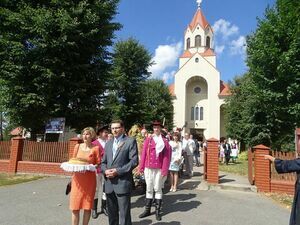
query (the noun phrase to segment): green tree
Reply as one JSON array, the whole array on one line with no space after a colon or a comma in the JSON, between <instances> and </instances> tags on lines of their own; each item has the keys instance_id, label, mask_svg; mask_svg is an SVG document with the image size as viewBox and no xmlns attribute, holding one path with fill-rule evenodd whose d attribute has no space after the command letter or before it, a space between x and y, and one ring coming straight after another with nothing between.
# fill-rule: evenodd
<instances>
[{"instance_id":1,"label":"green tree","mask_svg":"<svg viewBox=\"0 0 300 225\"><path fill-rule=\"evenodd\" d=\"M141 122L144 114L140 106L143 99L143 90L141 87L142 83L148 78L150 74L147 69L151 64L151 56L147 50L136 40L130 37L128 40L120 41L115 45L113 53L112 67L109 96L107 104L110 112L109 115L114 118L122 118L125 122L126 128L130 128L133 124Z\"/></svg>"},{"instance_id":2,"label":"green tree","mask_svg":"<svg viewBox=\"0 0 300 225\"><path fill-rule=\"evenodd\" d=\"M295 0L277 0L275 6L266 10L265 18L258 20L258 27L256 31L248 37L247 44L247 62L249 69L249 73L241 81L240 85L236 85L236 90L233 88L234 95L229 99L230 103L228 109L229 115L236 116L237 122L241 124L235 128L233 127L235 123L231 121L228 125L230 133L238 135L250 145L263 143L275 149L280 149L293 142L293 136L295 127L300 126L300 56L300 20L299 16L300 8L300 2ZM235 104L235 107L232 111L230 107Z\"/></svg>"},{"instance_id":3,"label":"green tree","mask_svg":"<svg viewBox=\"0 0 300 225\"><path fill-rule=\"evenodd\" d=\"M227 104L225 106L227 120L226 129L228 136L240 140L241 142L251 146L258 144L270 145L270 133L267 124L262 121L264 118L262 115L264 109L259 106L260 98L261 100L260 94L252 78L249 73L247 73L240 77L236 77L231 85L231 91L232 95L226 100Z\"/></svg>"},{"instance_id":4,"label":"green tree","mask_svg":"<svg viewBox=\"0 0 300 225\"><path fill-rule=\"evenodd\" d=\"M168 129L172 129L173 125L173 112L172 97L169 90L167 85L161 80L155 79L150 79L145 81L142 87L143 91L143 96L142 104L141 108L143 113L143 123L148 124L155 120L160 120L162 123L165 119L165 124Z\"/></svg>"},{"instance_id":5,"label":"green tree","mask_svg":"<svg viewBox=\"0 0 300 225\"><path fill-rule=\"evenodd\" d=\"M54 0L32 1L27 0L13 1L5 0L0 2L0 77L8 91L8 97L5 102L5 106L10 119L15 123L29 129L34 133L42 131L47 120L52 117L66 117L66 123L74 128L80 129L85 126L95 124L97 116L101 110L103 94L107 88L108 71L110 58L108 48L112 43L114 32L120 28L119 24L112 21L116 13L118 0L104 0L74 1L68 0L60 1Z\"/></svg>"}]
</instances>

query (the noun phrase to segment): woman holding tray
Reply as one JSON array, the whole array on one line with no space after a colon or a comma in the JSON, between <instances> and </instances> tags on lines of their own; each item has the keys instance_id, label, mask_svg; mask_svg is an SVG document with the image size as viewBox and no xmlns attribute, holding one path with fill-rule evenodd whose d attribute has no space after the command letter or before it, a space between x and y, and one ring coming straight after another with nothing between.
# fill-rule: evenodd
<instances>
[{"instance_id":1,"label":"woman holding tray","mask_svg":"<svg viewBox=\"0 0 300 225\"><path fill-rule=\"evenodd\" d=\"M83 225L88 225L90 219L96 187L96 175L95 171L87 171L83 172L75 172L72 177L71 191L70 198L70 210L72 210L72 225L79 225L80 216L79 216L81 208L84 210L83 217ZM90 127L86 127L88 128L83 129L82 134L83 143L76 145L74 149L74 158L78 158L82 160L86 160L86 164L92 164L97 166L100 164L101 158L99 152L99 146L93 145L92 142L93 139L96 135L94 129Z\"/></svg>"}]
</instances>

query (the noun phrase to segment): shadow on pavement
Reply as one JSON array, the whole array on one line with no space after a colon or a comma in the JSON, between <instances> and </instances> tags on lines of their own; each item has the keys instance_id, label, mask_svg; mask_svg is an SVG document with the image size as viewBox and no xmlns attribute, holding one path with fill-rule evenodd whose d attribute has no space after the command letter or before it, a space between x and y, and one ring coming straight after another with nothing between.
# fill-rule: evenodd
<instances>
[{"instance_id":1,"label":"shadow on pavement","mask_svg":"<svg viewBox=\"0 0 300 225\"><path fill-rule=\"evenodd\" d=\"M163 210L162 208L163 215L167 215L168 213L177 212L186 212L190 210L198 207L201 203L202 202L194 200L190 201L196 197L196 194L174 194L170 195L166 195L164 196L163 205Z\"/></svg>"},{"instance_id":2,"label":"shadow on pavement","mask_svg":"<svg viewBox=\"0 0 300 225\"><path fill-rule=\"evenodd\" d=\"M200 179L199 181L180 181L179 186L178 184L178 189L181 190L185 189L186 190L193 190L197 188L197 186L201 183Z\"/></svg>"},{"instance_id":3,"label":"shadow on pavement","mask_svg":"<svg viewBox=\"0 0 300 225\"><path fill-rule=\"evenodd\" d=\"M221 184L222 183L227 183L237 181L233 179L229 179L223 178L221 179L219 179L219 183Z\"/></svg>"},{"instance_id":4,"label":"shadow on pavement","mask_svg":"<svg viewBox=\"0 0 300 225\"><path fill-rule=\"evenodd\" d=\"M146 220L142 220L138 222L134 222L131 224L136 225L181 225L181 223L177 221L165 222L153 222L153 221L149 219L144 219Z\"/></svg>"}]
</instances>

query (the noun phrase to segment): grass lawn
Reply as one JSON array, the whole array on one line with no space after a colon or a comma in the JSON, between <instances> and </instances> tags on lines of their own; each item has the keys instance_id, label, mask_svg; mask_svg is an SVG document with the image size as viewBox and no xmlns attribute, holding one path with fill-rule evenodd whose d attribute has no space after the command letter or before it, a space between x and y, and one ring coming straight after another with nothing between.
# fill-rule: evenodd
<instances>
[{"instance_id":1,"label":"grass lawn","mask_svg":"<svg viewBox=\"0 0 300 225\"><path fill-rule=\"evenodd\" d=\"M224 163L219 163L219 170L222 171L240 175L244 176L248 176L248 165L247 152L242 152L239 156L239 157L236 161L236 163L233 163L230 161L229 165L223 164ZM270 198L281 205L289 209L290 209L293 201L293 196L291 195L286 194L282 193L260 193Z\"/></svg>"},{"instance_id":2,"label":"grass lawn","mask_svg":"<svg viewBox=\"0 0 300 225\"><path fill-rule=\"evenodd\" d=\"M232 163L231 159L229 165L223 164L224 163L219 163L219 170L222 171L227 172L244 176L248 176L248 165L247 152L242 152L239 156L235 163Z\"/></svg>"},{"instance_id":3,"label":"grass lawn","mask_svg":"<svg viewBox=\"0 0 300 225\"><path fill-rule=\"evenodd\" d=\"M289 209L291 209L292 204L293 200L293 196L291 195L286 194L282 193L264 193L265 196L269 197L278 203Z\"/></svg>"},{"instance_id":4,"label":"grass lawn","mask_svg":"<svg viewBox=\"0 0 300 225\"><path fill-rule=\"evenodd\" d=\"M40 179L45 177L46 176L29 175L10 175L2 173L0 173L0 186L11 185L17 184L21 183L35 180Z\"/></svg>"}]
</instances>

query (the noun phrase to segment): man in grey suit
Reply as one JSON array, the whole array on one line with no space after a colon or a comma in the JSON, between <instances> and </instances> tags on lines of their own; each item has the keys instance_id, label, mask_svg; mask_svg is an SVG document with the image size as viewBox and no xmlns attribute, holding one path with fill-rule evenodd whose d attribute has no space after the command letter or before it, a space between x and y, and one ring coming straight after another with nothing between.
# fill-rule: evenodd
<instances>
[{"instance_id":1,"label":"man in grey suit","mask_svg":"<svg viewBox=\"0 0 300 225\"><path fill-rule=\"evenodd\" d=\"M132 138L128 137L124 134L124 123L120 120L116 120L111 122L111 128L114 138L108 141L105 146L105 151L103 159L102 158L101 168L104 173L105 179L104 186L105 184L105 192L107 195L107 206L109 225L130 225L132 224L131 217L131 193L133 184L132 171L138 164L138 152L136 140Z\"/></svg>"}]
</instances>

